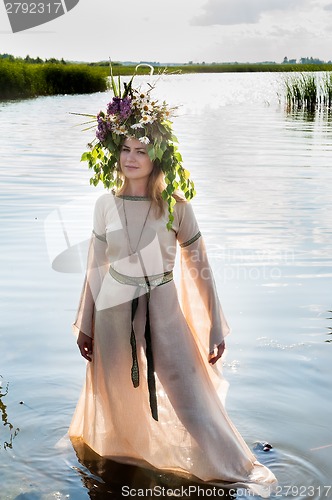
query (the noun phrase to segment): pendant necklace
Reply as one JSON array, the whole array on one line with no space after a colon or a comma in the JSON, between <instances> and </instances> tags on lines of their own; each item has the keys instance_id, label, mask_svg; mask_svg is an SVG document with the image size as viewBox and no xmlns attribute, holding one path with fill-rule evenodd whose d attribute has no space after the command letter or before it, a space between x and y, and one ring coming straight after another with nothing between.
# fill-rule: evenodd
<instances>
[{"instance_id":1,"label":"pendant necklace","mask_svg":"<svg viewBox=\"0 0 332 500\"><path fill-rule=\"evenodd\" d=\"M129 260L130 263L137 263L138 261L138 255L137 250L139 246L145 226L149 215L152 204L152 201L151 201L143 224L137 244L135 249L133 249L130 241L127 216L125 206L125 200L124 198L122 199L123 205L123 209L125 221L125 227L127 243L128 246Z\"/></svg>"}]
</instances>

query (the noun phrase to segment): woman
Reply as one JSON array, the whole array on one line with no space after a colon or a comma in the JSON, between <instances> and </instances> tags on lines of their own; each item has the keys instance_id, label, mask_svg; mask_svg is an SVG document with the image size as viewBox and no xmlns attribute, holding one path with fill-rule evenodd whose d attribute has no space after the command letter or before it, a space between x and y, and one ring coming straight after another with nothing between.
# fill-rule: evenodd
<instances>
[{"instance_id":1,"label":"woman","mask_svg":"<svg viewBox=\"0 0 332 500\"><path fill-rule=\"evenodd\" d=\"M191 206L186 200L194 195L193 185L181 164L181 158L174 143L168 107L153 100L150 93L145 94L132 88L132 79L121 97L118 89L105 114L98 114L97 143L84 157L95 170L94 181L102 180L107 187L117 188L101 196L96 203L87 272L75 325L78 335L77 342L82 356L88 360L86 382L68 433L73 438L80 438L100 455L125 463L147 465L158 469L186 472L204 481L244 484L263 496L268 496L276 482L273 473L257 461L230 420L222 403L222 378L214 365L225 350L225 337L229 330L220 305L201 234ZM181 249L181 307L179 302L173 276L177 243ZM176 189L180 186L185 193L185 197Z\"/></svg>"}]
</instances>

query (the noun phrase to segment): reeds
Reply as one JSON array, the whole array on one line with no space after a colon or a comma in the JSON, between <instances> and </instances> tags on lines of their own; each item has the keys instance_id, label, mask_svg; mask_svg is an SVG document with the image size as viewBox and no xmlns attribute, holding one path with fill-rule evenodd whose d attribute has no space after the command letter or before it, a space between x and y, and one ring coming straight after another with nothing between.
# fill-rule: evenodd
<instances>
[{"instance_id":1,"label":"reeds","mask_svg":"<svg viewBox=\"0 0 332 500\"><path fill-rule=\"evenodd\" d=\"M3 425L7 430L7 439L2 442L4 438L1 436L0 445L0 451L3 447L4 450L13 448L13 440L17 435L20 430L19 428L14 428L13 423L12 425L8 419L8 413L6 404L3 401L3 399L8 393L9 382L3 388L2 383L2 375L0 375L0 411L1 421Z\"/></svg>"},{"instance_id":2,"label":"reeds","mask_svg":"<svg viewBox=\"0 0 332 500\"><path fill-rule=\"evenodd\" d=\"M331 72L327 72L324 76L322 80L322 85L323 93L322 100L324 107L326 107L330 109L332 108L332 74Z\"/></svg>"},{"instance_id":3,"label":"reeds","mask_svg":"<svg viewBox=\"0 0 332 500\"><path fill-rule=\"evenodd\" d=\"M91 67L87 65L61 64L29 64L22 62L0 60L0 99L10 99L32 97L39 95L70 94L79 94L96 92L106 90L108 85L107 83L108 69L99 67Z\"/></svg>"},{"instance_id":4,"label":"reeds","mask_svg":"<svg viewBox=\"0 0 332 500\"><path fill-rule=\"evenodd\" d=\"M326 328L330 331L328 331L328 335L332 335L332 327L330 326L329 326ZM332 338L329 339L324 342L332 343ZM331 320L332 320L332 317L331 316L326 319ZM329 309L328 313L332 314L332 311L330 310Z\"/></svg>"},{"instance_id":5,"label":"reeds","mask_svg":"<svg viewBox=\"0 0 332 500\"><path fill-rule=\"evenodd\" d=\"M288 76L285 81L285 97L287 110L290 111L302 110L312 112L316 110L327 109L331 109L332 103L332 75L329 71L324 73L303 73L296 75Z\"/></svg>"}]
</instances>

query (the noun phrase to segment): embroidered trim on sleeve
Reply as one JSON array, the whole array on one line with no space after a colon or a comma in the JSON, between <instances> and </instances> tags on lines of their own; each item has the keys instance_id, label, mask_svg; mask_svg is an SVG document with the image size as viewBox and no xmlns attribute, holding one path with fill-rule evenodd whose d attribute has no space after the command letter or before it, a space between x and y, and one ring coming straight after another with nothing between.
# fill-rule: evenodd
<instances>
[{"instance_id":1,"label":"embroidered trim on sleeve","mask_svg":"<svg viewBox=\"0 0 332 500\"><path fill-rule=\"evenodd\" d=\"M194 242L201 237L201 232L199 231L198 233L189 240L181 244L180 245L181 249L182 248L186 247L190 245Z\"/></svg>"},{"instance_id":2,"label":"embroidered trim on sleeve","mask_svg":"<svg viewBox=\"0 0 332 500\"><path fill-rule=\"evenodd\" d=\"M104 242L107 242L106 237L106 235L105 234L101 235L97 234L93 229L93 235L94 233L95 237Z\"/></svg>"}]
</instances>

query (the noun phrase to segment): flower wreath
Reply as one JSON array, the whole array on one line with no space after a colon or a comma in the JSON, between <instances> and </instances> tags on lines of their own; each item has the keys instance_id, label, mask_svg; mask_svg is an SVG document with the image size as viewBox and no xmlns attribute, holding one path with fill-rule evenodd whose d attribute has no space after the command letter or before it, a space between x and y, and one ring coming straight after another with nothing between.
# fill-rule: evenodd
<instances>
[{"instance_id":1,"label":"flower wreath","mask_svg":"<svg viewBox=\"0 0 332 500\"><path fill-rule=\"evenodd\" d=\"M119 190L124 182L118 174L118 164L121 147L125 138L132 137L137 139L146 146L150 158L154 163L158 163L163 172L166 185L161 197L168 203L169 216L166 228L171 229L174 218L173 213L173 208L175 204L174 191L181 190L188 201L195 195L194 183L190 178L190 172L182 166L182 157L177 147L177 138L173 135L171 118L176 107L170 108L165 101L161 104L151 96L154 85L148 84L148 90L144 92L131 86L139 64L128 84L123 82L124 89L121 94L121 80L119 75L118 82L114 79L111 66L111 84L114 96L107 106L106 112L101 111L96 115L83 115L93 118L93 123L97 121L96 136L89 145L89 150L83 153L80 161L87 161L89 168L95 172L89 182L95 186L100 182L108 189L115 188Z\"/></svg>"}]
</instances>

